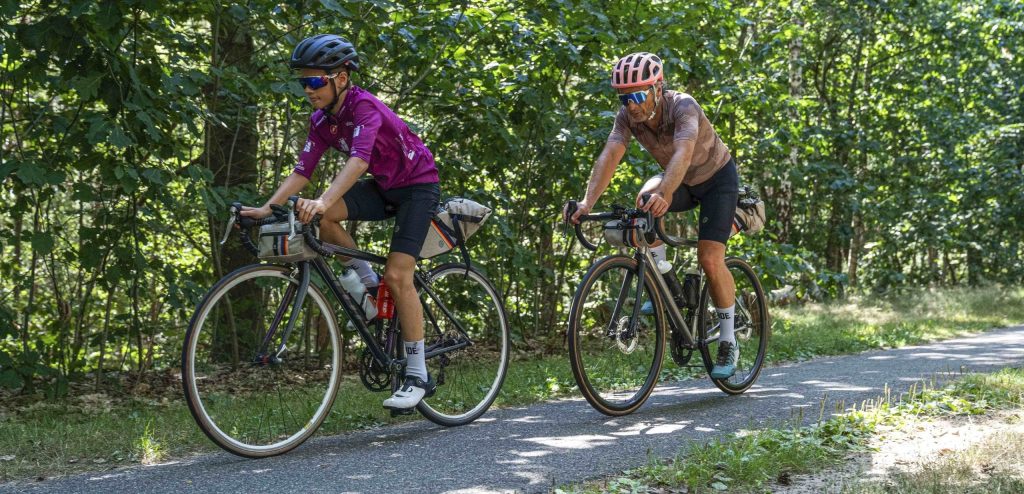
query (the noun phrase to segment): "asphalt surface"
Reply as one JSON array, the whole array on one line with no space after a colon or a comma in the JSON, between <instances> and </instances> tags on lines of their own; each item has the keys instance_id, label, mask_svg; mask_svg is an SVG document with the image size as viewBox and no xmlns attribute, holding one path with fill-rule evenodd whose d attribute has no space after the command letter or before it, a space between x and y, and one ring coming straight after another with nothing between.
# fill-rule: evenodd
<instances>
[{"instance_id":1,"label":"asphalt surface","mask_svg":"<svg viewBox=\"0 0 1024 494\"><path fill-rule=\"evenodd\" d=\"M813 423L822 411L827 416L844 407L880 397L887 387L895 397L920 381L955 379L964 369L979 372L1024 364L1024 326L993 330L981 335L920 346L817 359L765 369L757 384L742 396L726 396L706 380L690 380L657 387L647 404L631 416L613 419L595 412L581 397L489 412L470 426L446 429L423 420L372 431L316 438L284 456L252 461L221 452L156 466L138 466L44 481L0 484L0 492L49 492L58 493L133 492L160 493L205 492L231 493L266 492L394 493L445 492L545 492L563 484L614 475L625 469L646 464L650 455L673 457L686 447L757 426L797 420Z\"/></svg>"}]
</instances>

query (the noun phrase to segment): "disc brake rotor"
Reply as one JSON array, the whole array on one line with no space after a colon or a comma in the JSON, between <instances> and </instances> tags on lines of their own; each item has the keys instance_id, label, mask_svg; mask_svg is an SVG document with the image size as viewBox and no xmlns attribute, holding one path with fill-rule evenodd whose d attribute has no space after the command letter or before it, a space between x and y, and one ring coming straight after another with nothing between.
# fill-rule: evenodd
<instances>
[{"instance_id":1,"label":"disc brake rotor","mask_svg":"<svg viewBox=\"0 0 1024 494\"><path fill-rule=\"evenodd\" d=\"M639 328L635 331L630 331L629 326L629 316L623 316L618 322L615 329L615 340L617 345L622 352L626 354L630 354L635 350L638 343L638 338Z\"/></svg>"}]
</instances>

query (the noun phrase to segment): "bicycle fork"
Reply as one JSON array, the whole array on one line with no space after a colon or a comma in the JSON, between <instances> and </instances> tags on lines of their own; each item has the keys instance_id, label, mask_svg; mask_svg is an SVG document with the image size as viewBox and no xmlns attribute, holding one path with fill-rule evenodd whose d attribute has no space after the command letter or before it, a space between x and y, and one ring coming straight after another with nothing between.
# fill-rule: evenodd
<instances>
[{"instance_id":1,"label":"bicycle fork","mask_svg":"<svg viewBox=\"0 0 1024 494\"><path fill-rule=\"evenodd\" d=\"M281 355L287 350L286 344L290 335L293 330L306 295L310 281L310 271L308 263L303 262L298 264L300 280L298 286L290 283L277 309L273 320L262 342L254 363L262 365L271 364L280 364L282 360ZM268 355L268 349L275 334L284 316L285 312L291 306L291 310L287 324L282 333L280 343L272 355Z\"/></svg>"}]
</instances>

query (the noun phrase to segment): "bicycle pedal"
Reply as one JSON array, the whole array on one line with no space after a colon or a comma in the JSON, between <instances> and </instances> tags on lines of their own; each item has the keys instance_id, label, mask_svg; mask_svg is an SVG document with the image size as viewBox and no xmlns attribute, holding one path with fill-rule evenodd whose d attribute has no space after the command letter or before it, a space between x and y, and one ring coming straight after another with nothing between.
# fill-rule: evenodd
<instances>
[{"instance_id":1,"label":"bicycle pedal","mask_svg":"<svg viewBox=\"0 0 1024 494\"><path fill-rule=\"evenodd\" d=\"M413 408L403 409L390 409L390 415L392 418L405 415L412 415L416 410L414 406Z\"/></svg>"}]
</instances>

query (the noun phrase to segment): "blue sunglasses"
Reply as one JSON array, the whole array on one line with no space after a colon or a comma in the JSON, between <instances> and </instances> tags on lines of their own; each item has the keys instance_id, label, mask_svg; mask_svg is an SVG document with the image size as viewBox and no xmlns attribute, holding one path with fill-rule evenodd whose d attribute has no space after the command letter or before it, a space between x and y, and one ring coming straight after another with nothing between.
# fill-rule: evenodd
<instances>
[{"instance_id":1,"label":"blue sunglasses","mask_svg":"<svg viewBox=\"0 0 1024 494\"><path fill-rule=\"evenodd\" d=\"M310 88L316 90L326 86L329 80L337 76L337 73L329 75L314 76L308 77L299 77L297 80L303 88L309 87Z\"/></svg>"},{"instance_id":2,"label":"blue sunglasses","mask_svg":"<svg viewBox=\"0 0 1024 494\"><path fill-rule=\"evenodd\" d=\"M624 106L628 106L630 102L640 105L644 103L648 98L648 93L651 88L643 90L625 94L619 94L618 97L623 107Z\"/></svg>"}]
</instances>

